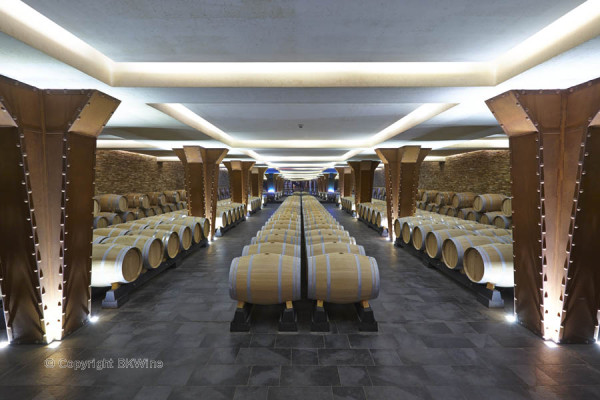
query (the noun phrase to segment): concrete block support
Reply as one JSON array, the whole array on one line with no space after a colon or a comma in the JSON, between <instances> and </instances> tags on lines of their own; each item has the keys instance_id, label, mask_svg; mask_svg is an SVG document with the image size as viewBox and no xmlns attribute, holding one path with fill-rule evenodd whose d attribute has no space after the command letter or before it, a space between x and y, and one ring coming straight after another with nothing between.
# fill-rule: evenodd
<instances>
[{"instance_id":1,"label":"concrete block support","mask_svg":"<svg viewBox=\"0 0 600 400\"><path fill-rule=\"evenodd\" d=\"M558 342L586 343L598 338L598 314L600 307L600 274L598 270L598 234L600 227L600 83L598 79L564 90L512 90L488 100L487 104L509 137L511 153L511 165L515 284L515 309L519 322L543 337Z\"/></svg>"},{"instance_id":2,"label":"concrete block support","mask_svg":"<svg viewBox=\"0 0 600 400\"><path fill-rule=\"evenodd\" d=\"M119 104L118 100L94 90L41 90L4 77L0 77L0 186L3 192L0 201L0 292L3 297L3 309L9 340L14 343L47 343L61 339L87 322L91 309L91 266L95 153L97 137Z\"/></svg>"}]
</instances>

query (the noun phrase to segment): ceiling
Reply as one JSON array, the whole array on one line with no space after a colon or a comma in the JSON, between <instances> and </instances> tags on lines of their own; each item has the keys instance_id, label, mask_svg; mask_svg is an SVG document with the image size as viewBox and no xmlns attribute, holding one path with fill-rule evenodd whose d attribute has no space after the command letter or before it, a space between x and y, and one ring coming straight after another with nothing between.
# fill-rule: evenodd
<instances>
[{"instance_id":1,"label":"ceiling","mask_svg":"<svg viewBox=\"0 0 600 400\"><path fill-rule=\"evenodd\" d=\"M433 148L432 157L442 157L464 151L507 147L507 140L483 100L511 89L564 88L598 77L600 68L600 0L579 1L561 0L458 0L450 2L441 0L328 0L285 1L281 0L105 0L101 1L51 0L3 0L0 9L0 74L43 88L96 88L123 101L99 140L99 148L122 149L173 159L172 148L188 145L231 148L227 159L255 159L257 163L299 172L308 179L328 167L344 164L349 159L374 158L374 148L415 144Z\"/></svg>"}]
</instances>

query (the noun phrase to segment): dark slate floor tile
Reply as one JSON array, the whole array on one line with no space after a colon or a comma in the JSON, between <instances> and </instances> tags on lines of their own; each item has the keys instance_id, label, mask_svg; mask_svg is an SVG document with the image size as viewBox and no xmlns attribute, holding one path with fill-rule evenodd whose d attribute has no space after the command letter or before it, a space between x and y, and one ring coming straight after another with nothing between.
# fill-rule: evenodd
<instances>
[{"instance_id":1,"label":"dark slate floor tile","mask_svg":"<svg viewBox=\"0 0 600 400\"><path fill-rule=\"evenodd\" d=\"M268 387L264 386L260 387L252 386L248 386L246 387L237 387L234 396L234 400L266 400L268 395Z\"/></svg>"},{"instance_id":2,"label":"dark slate floor tile","mask_svg":"<svg viewBox=\"0 0 600 400\"><path fill-rule=\"evenodd\" d=\"M600 371L589 366L585 365L542 365L544 364L538 366L545 374L560 385L600 385Z\"/></svg>"},{"instance_id":3,"label":"dark slate floor tile","mask_svg":"<svg viewBox=\"0 0 600 400\"><path fill-rule=\"evenodd\" d=\"M385 349L371 349L370 352L374 362L374 365L379 366L398 366L404 364L396 351Z\"/></svg>"},{"instance_id":4,"label":"dark slate floor tile","mask_svg":"<svg viewBox=\"0 0 600 400\"><path fill-rule=\"evenodd\" d=\"M366 400L366 396L363 387L332 387L333 395L333 400Z\"/></svg>"},{"instance_id":5,"label":"dark slate floor tile","mask_svg":"<svg viewBox=\"0 0 600 400\"><path fill-rule=\"evenodd\" d=\"M392 334L349 334L348 337L352 348L365 349L396 349L399 345L394 335Z\"/></svg>"},{"instance_id":6,"label":"dark slate floor tile","mask_svg":"<svg viewBox=\"0 0 600 400\"><path fill-rule=\"evenodd\" d=\"M368 349L319 349L318 353L319 357L319 364L322 365L374 365L374 362Z\"/></svg>"},{"instance_id":7,"label":"dark slate floor tile","mask_svg":"<svg viewBox=\"0 0 600 400\"><path fill-rule=\"evenodd\" d=\"M409 387L387 386L372 386L370 387L364 387L364 392L365 390L367 400L395 399L410 400L417 400L430 399L424 388L420 387Z\"/></svg>"},{"instance_id":8,"label":"dark slate floor tile","mask_svg":"<svg viewBox=\"0 0 600 400\"><path fill-rule=\"evenodd\" d=\"M241 348L236 359L236 364L257 365L291 365L291 349L249 348Z\"/></svg>"},{"instance_id":9,"label":"dark slate floor tile","mask_svg":"<svg viewBox=\"0 0 600 400\"><path fill-rule=\"evenodd\" d=\"M421 340L424 342L427 347L434 348L472 348L476 347L470 340L464 337L459 336L443 335L438 336L421 336Z\"/></svg>"},{"instance_id":10,"label":"dark slate floor tile","mask_svg":"<svg viewBox=\"0 0 600 400\"><path fill-rule=\"evenodd\" d=\"M211 348L218 347L248 347L250 343L251 338L251 334L223 334L215 333L213 334L206 334L204 338L200 344L200 347L207 347Z\"/></svg>"},{"instance_id":11,"label":"dark slate floor tile","mask_svg":"<svg viewBox=\"0 0 600 400\"><path fill-rule=\"evenodd\" d=\"M270 387L267 400L308 400L306 399L315 400L333 400L333 395L332 388L328 385L323 387Z\"/></svg>"},{"instance_id":12,"label":"dark slate floor tile","mask_svg":"<svg viewBox=\"0 0 600 400\"><path fill-rule=\"evenodd\" d=\"M280 379L281 367L279 366L253 366L251 370L250 378L247 385L254 386L279 386Z\"/></svg>"},{"instance_id":13,"label":"dark slate floor tile","mask_svg":"<svg viewBox=\"0 0 600 400\"><path fill-rule=\"evenodd\" d=\"M292 365L318 365L319 363L318 353L318 349L314 349L308 348L310 349L292 349Z\"/></svg>"},{"instance_id":14,"label":"dark slate floor tile","mask_svg":"<svg viewBox=\"0 0 600 400\"><path fill-rule=\"evenodd\" d=\"M212 353L207 363L208 364L234 364L240 349L237 347L225 347L223 348L217 348L213 349Z\"/></svg>"},{"instance_id":15,"label":"dark slate floor tile","mask_svg":"<svg viewBox=\"0 0 600 400\"><path fill-rule=\"evenodd\" d=\"M275 346L277 348L324 348L324 342L323 335L319 334L279 334L277 338Z\"/></svg>"},{"instance_id":16,"label":"dark slate floor tile","mask_svg":"<svg viewBox=\"0 0 600 400\"><path fill-rule=\"evenodd\" d=\"M340 386L340 381L338 371L336 367L306 366L283 366L281 369L281 374L280 385L283 386Z\"/></svg>"},{"instance_id":17,"label":"dark slate floor tile","mask_svg":"<svg viewBox=\"0 0 600 400\"><path fill-rule=\"evenodd\" d=\"M430 384L441 384L441 382L437 382L431 381L423 368L418 366L382 367L367 367L367 370L374 386L398 386L402 387L407 386L424 386Z\"/></svg>"},{"instance_id":18,"label":"dark slate floor tile","mask_svg":"<svg viewBox=\"0 0 600 400\"><path fill-rule=\"evenodd\" d=\"M350 348L350 345L347 334L330 334L328 335L324 335L325 348L340 349Z\"/></svg>"},{"instance_id":19,"label":"dark slate floor tile","mask_svg":"<svg viewBox=\"0 0 600 400\"><path fill-rule=\"evenodd\" d=\"M343 367L339 366L338 369L340 380L342 386L371 386L371 381L367 371L365 367Z\"/></svg>"},{"instance_id":20,"label":"dark slate floor tile","mask_svg":"<svg viewBox=\"0 0 600 400\"><path fill-rule=\"evenodd\" d=\"M427 391L432 400L467 400L460 388L455 385L439 385L441 386L434 385L430 385L426 387Z\"/></svg>"},{"instance_id":21,"label":"dark slate floor tile","mask_svg":"<svg viewBox=\"0 0 600 400\"><path fill-rule=\"evenodd\" d=\"M250 343L249 347L274 347L277 336L278 335L272 334L253 334Z\"/></svg>"},{"instance_id":22,"label":"dark slate floor tile","mask_svg":"<svg viewBox=\"0 0 600 400\"><path fill-rule=\"evenodd\" d=\"M236 387L230 386L211 387L193 386L184 386L180 387L174 387L171 395L167 400L232 400L235 393Z\"/></svg>"},{"instance_id":23,"label":"dark slate floor tile","mask_svg":"<svg viewBox=\"0 0 600 400\"><path fill-rule=\"evenodd\" d=\"M167 400L170 395L172 391L172 387L168 386L144 386L138 391L133 400Z\"/></svg>"},{"instance_id":24,"label":"dark slate floor tile","mask_svg":"<svg viewBox=\"0 0 600 400\"><path fill-rule=\"evenodd\" d=\"M444 322L413 322L411 323L403 324L403 327L408 333L422 335L429 335L448 334L453 333Z\"/></svg>"},{"instance_id":25,"label":"dark slate floor tile","mask_svg":"<svg viewBox=\"0 0 600 400\"><path fill-rule=\"evenodd\" d=\"M211 365L198 368L194 371L188 381L188 385L193 386L224 386L247 385L250 374L250 367L239 365Z\"/></svg>"}]
</instances>

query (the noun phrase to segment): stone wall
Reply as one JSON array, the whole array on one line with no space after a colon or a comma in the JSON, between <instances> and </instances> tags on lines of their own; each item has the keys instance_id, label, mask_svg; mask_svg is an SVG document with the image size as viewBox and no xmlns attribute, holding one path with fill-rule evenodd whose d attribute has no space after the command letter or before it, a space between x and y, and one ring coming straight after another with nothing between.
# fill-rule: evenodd
<instances>
[{"instance_id":1,"label":"stone wall","mask_svg":"<svg viewBox=\"0 0 600 400\"><path fill-rule=\"evenodd\" d=\"M447 157L445 162L423 162L420 173L419 188L444 191L486 193L499 193L511 196L510 173L510 150L481 150Z\"/></svg>"},{"instance_id":2,"label":"stone wall","mask_svg":"<svg viewBox=\"0 0 600 400\"><path fill-rule=\"evenodd\" d=\"M114 193L119 194L139 192L143 193L152 191L184 189L184 169L181 163L177 161L163 162L157 162L155 157L125 151L109 150L97 150L96 157L96 194Z\"/></svg>"}]
</instances>

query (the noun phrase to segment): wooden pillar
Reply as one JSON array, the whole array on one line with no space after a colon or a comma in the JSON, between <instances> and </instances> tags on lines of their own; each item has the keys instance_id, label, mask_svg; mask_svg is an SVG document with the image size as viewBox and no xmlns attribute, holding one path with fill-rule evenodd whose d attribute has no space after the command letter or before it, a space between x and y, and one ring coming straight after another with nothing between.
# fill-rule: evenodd
<instances>
[{"instance_id":1,"label":"wooden pillar","mask_svg":"<svg viewBox=\"0 0 600 400\"><path fill-rule=\"evenodd\" d=\"M250 171L256 162L252 161L242 161L235 160L224 162L224 163L229 173L229 178L231 197L232 201L234 202L243 204L247 215L248 211L248 199L250 183Z\"/></svg>"},{"instance_id":2,"label":"wooden pillar","mask_svg":"<svg viewBox=\"0 0 600 400\"><path fill-rule=\"evenodd\" d=\"M96 90L43 90L0 76L0 185L2 192L0 199L0 292L3 297L3 308L9 342L18 343L47 343L61 339L87 322L91 309L91 267L94 182L96 139L120 102Z\"/></svg>"},{"instance_id":3,"label":"wooden pillar","mask_svg":"<svg viewBox=\"0 0 600 400\"><path fill-rule=\"evenodd\" d=\"M396 218L410 216L414 215L416 208L416 197L419 179L420 167L424 159L431 149L425 148L418 146L405 146L398 148L385 148L375 149L376 153L383 162L384 166L388 228L389 236L393 235L393 225Z\"/></svg>"},{"instance_id":4,"label":"wooden pillar","mask_svg":"<svg viewBox=\"0 0 600 400\"><path fill-rule=\"evenodd\" d=\"M195 146L186 146L181 149L173 149L176 154L184 166L185 178L185 186L187 194L187 199L188 215L198 217L206 217L204 186L203 167L202 158L199 147Z\"/></svg>"},{"instance_id":5,"label":"wooden pillar","mask_svg":"<svg viewBox=\"0 0 600 400\"><path fill-rule=\"evenodd\" d=\"M600 78L565 90L512 90L489 100L487 104L509 137L511 153L511 164L515 285L515 309L519 322L545 338L558 342L590 342L598 337L598 314L600 306L600 275L598 267L598 233L600 229L600 93Z\"/></svg>"},{"instance_id":6,"label":"wooden pillar","mask_svg":"<svg viewBox=\"0 0 600 400\"><path fill-rule=\"evenodd\" d=\"M263 187L264 175L268 167L254 167L251 171L251 196L262 198Z\"/></svg>"},{"instance_id":7,"label":"wooden pillar","mask_svg":"<svg viewBox=\"0 0 600 400\"><path fill-rule=\"evenodd\" d=\"M347 162L354 173L355 201L356 210L359 203L364 203L371 202L372 196L374 173L375 170L379 164L379 161L364 160L360 161Z\"/></svg>"},{"instance_id":8,"label":"wooden pillar","mask_svg":"<svg viewBox=\"0 0 600 400\"><path fill-rule=\"evenodd\" d=\"M352 196L352 194L354 187L354 178L353 173L351 168L346 167L345 169L344 167L344 189L343 196L346 197Z\"/></svg>"}]
</instances>

